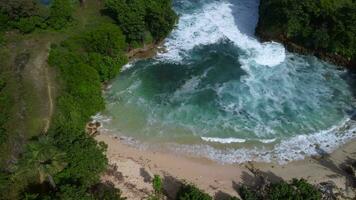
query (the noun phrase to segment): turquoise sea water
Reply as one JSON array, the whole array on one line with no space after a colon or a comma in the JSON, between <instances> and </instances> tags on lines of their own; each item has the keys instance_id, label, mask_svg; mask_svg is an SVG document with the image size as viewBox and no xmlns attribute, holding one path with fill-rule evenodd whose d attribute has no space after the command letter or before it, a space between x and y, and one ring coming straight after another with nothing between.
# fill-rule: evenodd
<instances>
[{"instance_id":1,"label":"turquoise sea water","mask_svg":"<svg viewBox=\"0 0 356 200\"><path fill-rule=\"evenodd\" d=\"M176 28L165 42L164 46L167 51L151 59L138 61L128 65L118 78L114 80L110 88L105 94L107 109L97 116L102 120L104 127L114 133L134 138L146 144L159 144L173 151L198 155L225 162L242 162L247 160L266 161L281 161L301 159L306 155L318 153L319 147L328 152L355 136L356 127L350 118L354 112L354 101L349 84L345 80L346 72L338 70L336 67L309 56L302 56L287 52L282 45L273 42L261 43L253 35L258 17L258 1L249 0L221 1L198 0L194 1L184 0L176 0L174 5L181 18Z\"/></svg>"}]
</instances>

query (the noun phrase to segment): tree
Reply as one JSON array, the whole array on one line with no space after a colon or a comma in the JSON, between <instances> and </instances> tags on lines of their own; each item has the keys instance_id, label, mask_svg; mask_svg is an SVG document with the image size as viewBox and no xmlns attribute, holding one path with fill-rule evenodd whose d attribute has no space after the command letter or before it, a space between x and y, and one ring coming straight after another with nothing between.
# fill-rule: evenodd
<instances>
[{"instance_id":1,"label":"tree","mask_svg":"<svg viewBox=\"0 0 356 200\"><path fill-rule=\"evenodd\" d=\"M73 11L72 5L70 0L53 0L53 3L51 4L50 11L50 15L48 21L49 26L57 30L61 29L67 25L72 19L72 9Z\"/></svg>"},{"instance_id":2,"label":"tree","mask_svg":"<svg viewBox=\"0 0 356 200\"><path fill-rule=\"evenodd\" d=\"M148 2L145 20L148 28L155 40L160 40L166 37L170 32L172 30L175 23L177 19L177 15L175 13L171 8L172 7L171 2L172 1L159 1L151 0L149 4Z\"/></svg>"},{"instance_id":3,"label":"tree","mask_svg":"<svg viewBox=\"0 0 356 200\"><path fill-rule=\"evenodd\" d=\"M36 16L31 16L33 17L21 18L20 18L18 22L15 23L15 27L19 29L22 33L29 33L33 31L38 27L42 27L41 26L44 21L44 19L40 17Z\"/></svg>"},{"instance_id":4,"label":"tree","mask_svg":"<svg viewBox=\"0 0 356 200\"><path fill-rule=\"evenodd\" d=\"M66 162L66 158L65 154L55 147L49 137L40 137L39 140L28 144L26 150L17 167L18 167L16 172L13 178L17 181L22 181L20 180L24 177L32 178L30 177L36 177L40 184L43 184L47 180L54 189L56 186L53 176L63 170L67 164Z\"/></svg>"},{"instance_id":5,"label":"tree","mask_svg":"<svg viewBox=\"0 0 356 200\"><path fill-rule=\"evenodd\" d=\"M145 40L147 36L152 35L156 41L162 39L169 34L169 33L173 28L175 21L176 23L177 16L172 8L172 0L133 0L129 1L121 0L106 0L105 5L106 9L110 14L118 23L123 32L126 36L127 40L131 45L137 43L142 44ZM145 34L146 30L150 32L150 34Z\"/></svg>"},{"instance_id":6,"label":"tree","mask_svg":"<svg viewBox=\"0 0 356 200\"><path fill-rule=\"evenodd\" d=\"M87 33L85 37L84 42L85 49L89 52L94 52L105 55L114 57L121 53L125 51L126 45L125 37L119 27L113 24L109 23L106 23L102 25Z\"/></svg>"},{"instance_id":7,"label":"tree","mask_svg":"<svg viewBox=\"0 0 356 200\"><path fill-rule=\"evenodd\" d=\"M0 11L2 11L12 20L17 20L21 18L33 16L38 15L39 10L39 6L37 1L33 0L1 0L0 3Z\"/></svg>"}]
</instances>

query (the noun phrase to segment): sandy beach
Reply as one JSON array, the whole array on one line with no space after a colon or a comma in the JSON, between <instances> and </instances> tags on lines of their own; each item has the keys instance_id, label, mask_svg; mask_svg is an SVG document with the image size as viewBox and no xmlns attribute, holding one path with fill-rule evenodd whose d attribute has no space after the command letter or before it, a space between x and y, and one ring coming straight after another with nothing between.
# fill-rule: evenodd
<instances>
[{"instance_id":1,"label":"sandy beach","mask_svg":"<svg viewBox=\"0 0 356 200\"><path fill-rule=\"evenodd\" d=\"M122 190L123 194L130 199L143 199L149 195L152 191L151 180L154 174L157 174L164 178L165 190L169 197L174 196L181 182L193 183L210 194L220 199L224 199L226 194L233 195L237 195L236 189L239 184L252 184L255 180L256 171L272 181L277 181L280 179L289 180L293 178L302 178L306 179L311 183L317 184L323 182L331 181L345 193L349 196L354 194L351 187L349 187L350 177L342 170L341 165L348 159L356 159L356 140L353 140L330 154L322 156L310 157L304 160L296 161L283 165L268 163L253 163L249 162L244 164L223 164L203 158L178 155L169 153L138 149L124 143L120 137L103 133L95 138L108 144L107 155L110 165L115 166L107 174L103 175L102 179L111 181Z\"/></svg>"}]
</instances>

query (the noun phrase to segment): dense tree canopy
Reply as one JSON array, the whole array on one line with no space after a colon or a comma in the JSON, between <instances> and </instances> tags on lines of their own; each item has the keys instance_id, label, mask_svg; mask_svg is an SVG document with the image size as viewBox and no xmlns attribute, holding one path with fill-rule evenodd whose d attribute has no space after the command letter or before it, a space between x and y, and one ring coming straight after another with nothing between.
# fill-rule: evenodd
<instances>
[{"instance_id":1,"label":"dense tree canopy","mask_svg":"<svg viewBox=\"0 0 356 200\"><path fill-rule=\"evenodd\" d=\"M50 28L56 29L56 30L64 28L72 19L73 1L71 0L53 0L49 7L39 4L39 0L4 0L0 2L0 31L13 28L19 29L22 33L29 33L33 31L37 28L45 29Z\"/></svg>"},{"instance_id":2,"label":"dense tree canopy","mask_svg":"<svg viewBox=\"0 0 356 200\"><path fill-rule=\"evenodd\" d=\"M260 20L258 30L259 34L268 35L274 39L279 38L282 36L292 41L309 49L322 51L327 53L340 55L350 60L355 60L356 56L356 2L352 0L322 0L318 1L312 0L262 0L260 7Z\"/></svg>"},{"instance_id":3,"label":"dense tree canopy","mask_svg":"<svg viewBox=\"0 0 356 200\"><path fill-rule=\"evenodd\" d=\"M151 34L155 40L159 40L167 36L172 29L176 21L177 17L175 13L172 9L172 1L170 0L106 0L106 8L110 15L116 20L126 36L127 41L131 43L135 42L142 43L146 40Z\"/></svg>"}]
</instances>

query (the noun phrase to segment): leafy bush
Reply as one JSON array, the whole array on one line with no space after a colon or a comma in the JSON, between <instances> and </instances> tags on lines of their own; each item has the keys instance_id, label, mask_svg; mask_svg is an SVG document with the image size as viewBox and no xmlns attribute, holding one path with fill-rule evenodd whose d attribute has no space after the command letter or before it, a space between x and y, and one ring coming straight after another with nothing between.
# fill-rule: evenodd
<instances>
[{"instance_id":1,"label":"leafy bush","mask_svg":"<svg viewBox=\"0 0 356 200\"><path fill-rule=\"evenodd\" d=\"M320 191L316 189L313 185L309 184L306 180L302 179L293 179L290 183L282 181L278 183L270 184L266 185L265 190L256 190L245 186L239 187L239 194L243 200L287 200L285 199L292 200L321 200L321 195Z\"/></svg>"},{"instance_id":2,"label":"leafy bush","mask_svg":"<svg viewBox=\"0 0 356 200\"><path fill-rule=\"evenodd\" d=\"M4 31L8 28L9 24L9 20L10 20L9 16L4 12L1 11L1 8L0 11L0 32Z\"/></svg>"},{"instance_id":3,"label":"leafy bush","mask_svg":"<svg viewBox=\"0 0 356 200\"><path fill-rule=\"evenodd\" d=\"M122 66L126 63L127 63L127 57L122 54L120 56L120 54L116 57L103 56L100 54L94 53L90 53L88 56L88 61L90 65L94 67L97 71L100 77L100 80L103 82L107 81L113 78L119 73Z\"/></svg>"},{"instance_id":4,"label":"leafy bush","mask_svg":"<svg viewBox=\"0 0 356 200\"><path fill-rule=\"evenodd\" d=\"M274 200L285 200L283 199L298 200L302 199L305 200L320 200L321 198L321 193L314 187L303 179L297 180L298 179L293 179L291 183L289 184L285 182L281 182L276 184L272 184L269 188L268 190L267 199Z\"/></svg>"},{"instance_id":5,"label":"leafy bush","mask_svg":"<svg viewBox=\"0 0 356 200\"><path fill-rule=\"evenodd\" d=\"M160 176L158 175L154 175L154 177L152 183L154 190L156 194L161 194L162 192L163 187L162 182L162 180Z\"/></svg>"},{"instance_id":6,"label":"leafy bush","mask_svg":"<svg viewBox=\"0 0 356 200\"><path fill-rule=\"evenodd\" d=\"M258 193L257 193L251 189L245 186L243 186L239 188L239 193L242 199L245 200L256 200L260 199L258 195Z\"/></svg>"},{"instance_id":7,"label":"leafy bush","mask_svg":"<svg viewBox=\"0 0 356 200\"><path fill-rule=\"evenodd\" d=\"M47 199L55 199L62 200L60 199L67 200L89 200L93 200L95 199L91 194L87 193L86 188L70 185L63 185L62 187L61 185L59 192L58 191L55 197L49 196L48 195Z\"/></svg>"},{"instance_id":8,"label":"leafy bush","mask_svg":"<svg viewBox=\"0 0 356 200\"><path fill-rule=\"evenodd\" d=\"M5 126L6 123L9 118L10 112L9 114L10 110L12 104L10 96L6 90L5 89L5 88L7 84L5 78L0 76L0 146L6 142L8 138L8 134L6 129Z\"/></svg>"},{"instance_id":9,"label":"leafy bush","mask_svg":"<svg viewBox=\"0 0 356 200\"><path fill-rule=\"evenodd\" d=\"M22 18L17 22L13 25L23 33L29 33L33 31L38 27L43 27L44 21L44 19L40 17L36 16L31 16L33 17Z\"/></svg>"},{"instance_id":10,"label":"leafy bush","mask_svg":"<svg viewBox=\"0 0 356 200\"><path fill-rule=\"evenodd\" d=\"M178 192L177 195L176 199L179 200L212 200L213 198L206 193L202 191L193 185L189 184L187 185L183 185Z\"/></svg>"},{"instance_id":11,"label":"leafy bush","mask_svg":"<svg viewBox=\"0 0 356 200\"><path fill-rule=\"evenodd\" d=\"M125 51L126 46L125 37L122 32L120 28L113 24L109 23L106 23L95 29L86 34L84 41L85 49L89 52L95 52L103 55L110 56L115 56Z\"/></svg>"},{"instance_id":12,"label":"leafy bush","mask_svg":"<svg viewBox=\"0 0 356 200\"><path fill-rule=\"evenodd\" d=\"M172 1L156 1L153 0L147 5L147 9L145 18L146 24L149 30L152 35L156 40L160 40L166 37L170 32L173 28L173 26L177 20L177 16L174 11L170 8L172 7L171 2Z\"/></svg>"},{"instance_id":13,"label":"leafy bush","mask_svg":"<svg viewBox=\"0 0 356 200\"><path fill-rule=\"evenodd\" d=\"M67 25L72 19L72 9L73 11L71 0L53 0L53 1L50 8L50 15L48 21L48 25L53 28L57 30L61 29Z\"/></svg>"},{"instance_id":14,"label":"leafy bush","mask_svg":"<svg viewBox=\"0 0 356 200\"><path fill-rule=\"evenodd\" d=\"M37 0L1 0L0 3L0 11L2 11L6 14L8 19L15 21L21 18L24 18L38 15L39 13L40 8Z\"/></svg>"}]
</instances>

